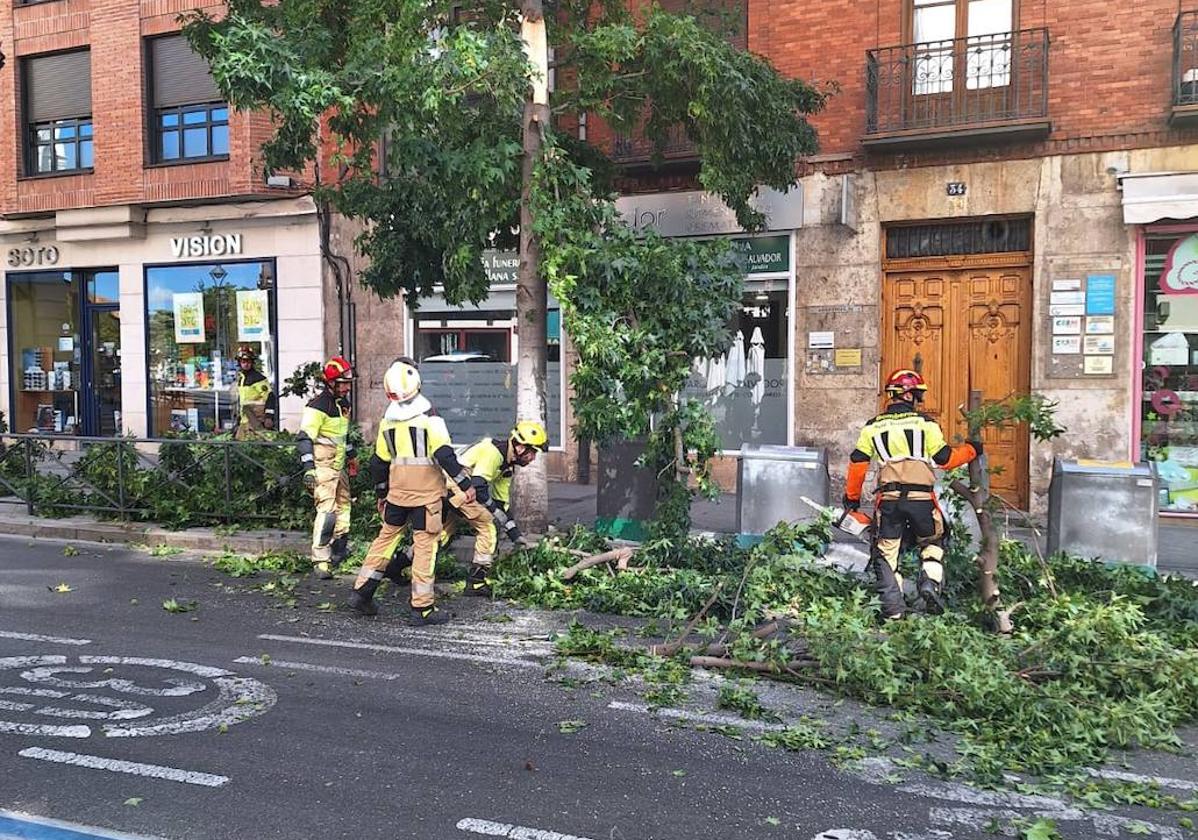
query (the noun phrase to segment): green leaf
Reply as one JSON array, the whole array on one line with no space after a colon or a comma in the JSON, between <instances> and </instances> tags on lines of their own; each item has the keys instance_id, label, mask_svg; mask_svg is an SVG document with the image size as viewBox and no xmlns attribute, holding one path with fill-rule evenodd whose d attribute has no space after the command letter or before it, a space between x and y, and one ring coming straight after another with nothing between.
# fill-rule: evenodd
<instances>
[{"instance_id":1,"label":"green leaf","mask_svg":"<svg viewBox=\"0 0 1198 840\"><path fill-rule=\"evenodd\" d=\"M775 817L771 816L765 818L764 822L772 826L776 826L780 825L781 821Z\"/></svg>"},{"instance_id":2,"label":"green leaf","mask_svg":"<svg viewBox=\"0 0 1198 840\"><path fill-rule=\"evenodd\" d=\"M684 777L687 775L687 771L682 769L677 769L673 771L672 770L672 774L677 777Z\"/></svg>"},{"instance_id":3,"label":"green leaf","mask_svg":"<svg viewBox=\"0 0 1198 840\"><path fill-rule=\"evenodd\" d=\"M63 550L63 555L69 557L77 556L80 552L72 545L66 545Z\"/></svg>"},{"instance_id":4,"label":"green leaf","mask_svg":"<svg viewBox=\"0 0 1198 840\"><path fill-rule=\"evenodd\" d=\"M1136 821L1138 822L1132 822L1126 825L1128 832L1135 835L1149 835L1153 833L1152 829L1146 824Z\"/></svg>"},{"instance_id":5,"label":"green leaf","mask_svg":"<svg viewBox=\"0 0 1198 840\"><path fill-rule=\"evenodd\" d=\"M559 721L557 725L560 733L565 734L572 734L579 731L588 725L585 720L575 719Z\"/></svg>"},{"instance_id":6,"label":"green leaf","mask_svg":"<svg viewBox=\"0 0 1198 840\"><path fill-rule=\"evenodd\" d=\"M61 582L52 587L48 587L49 590L57 594L65 594L73 591L72 587L67 582Z\"/></svg>"},{"instance_id":7,"label":"green leaf","mask_svg":"<svg viewBox=\"0 0 1198 840\"><path fill-rule=\"evenodd\" d=\"M141 797L131 797L126 799L123 804L130 807L138 807L145 799Z\"/></svg>"},{"instance_id":8,"label":"green leaf","mask_svg":"<svg viewBox=\"0 0 1198 840\"><path fill-rule=\"evenodd\" d=\"M169 613L176 614L189 612L198 608L198 602L194 601L179 601L173 598L162 601L162 608Z\"/></svg>"},{"instance_id":9,"label":"green leaf","mask_svg":"<svg viewBox=\"0 0 1198 840\"><path fill-rule=\"evenodd\" d=\"M1023 840L1060 840L1061 836L1057 830L1055 821L1047 819L1039 819L1023 830L1022 836Z\"/></svg>"}]
</instances>

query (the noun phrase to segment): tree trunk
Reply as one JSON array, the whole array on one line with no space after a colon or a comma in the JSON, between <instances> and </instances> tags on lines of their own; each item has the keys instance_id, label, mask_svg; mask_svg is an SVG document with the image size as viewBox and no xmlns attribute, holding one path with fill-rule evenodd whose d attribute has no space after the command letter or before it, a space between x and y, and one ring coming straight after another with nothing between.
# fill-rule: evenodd
<instances>
[{"instance_id":1,"label":"tree trunk","mask_svg":"<svg viewBox=\"0 0 1198 840\"><path fill-rule=\"evenodd\" d=\"M539 272L540 249L534 235L530 203L533 171L541 155L542 134L549 126L547 37L541 0L522 0L522 35L534 76L524 108L523 133L522 199L520 217L520 261L516 295L518 338L516 419L546 422L547 287ZM523 529L531 533L544 533L548 523L548 488L546 466L543 458L538 458L532 465L517 470L514 479L514 500L515 514Z\"/></svg>"}]
</instances>

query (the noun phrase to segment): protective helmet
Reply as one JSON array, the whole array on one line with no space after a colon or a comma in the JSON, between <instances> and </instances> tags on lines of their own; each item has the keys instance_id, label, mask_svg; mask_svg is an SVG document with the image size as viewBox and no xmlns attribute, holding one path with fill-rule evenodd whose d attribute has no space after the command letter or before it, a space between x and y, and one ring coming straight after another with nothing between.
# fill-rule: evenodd
<instances>
[{"instance_id":1,"label":"protective helmet","mask_svg":"<svg viewBox=\"0 0 1198 840\"><path fill-rule=\"evenodd\" d=\"M384 375L383 382L384 390L389 400L398 403L407 403L419 395L422 383L419 371L409 360L402 358L393 362Z\"/></svg>"},{"instance_id":2,"label":"protective helmet","mask_svg":"<svg viewBox=\"0 0 1198 840\"><path fill-rule=\"evenodd\" d=\"M326 382L331 385L337 382L349 382L354 379L354 375L352 367L348 361L341 356L334 356L327 361L323 370L323 375Z\"/></svg>"},{"instance_id":3,"label":"protective helmet","mask_svg":"<svg viewBox=\"0 0 1198 840\"><path fill-rule=\"evenodd\" d=\"M238 350L235 357L237 361L246 360L255 361L257 358L257 353L249 345L241 345Z\"/></svg>"},{"instance_id":4,"label":"protective helmet","mask_svg":"<svg viewBox=\"0 0 1198 840\"><path fill-rule=\"evenodd\" d=\"M520 444L530 446L543 451L547 449L548 441L547 431L542 423L525 420L516 423L511 433L511 440Z\"/></svg>"},{"instance_id":5,"label":"protective helmet","mask_svg":"<svg viewBox=\"0 0 1198 840\"><path fill-rule=\"evenodd\" d=\"M923 394L927 391L927 386L919 373L909 369L900 369L891 373L886 382L885 391L890 397L900 397L910 393L914 394L916 399L922 398Z\"/></svg>"}]
</instances>

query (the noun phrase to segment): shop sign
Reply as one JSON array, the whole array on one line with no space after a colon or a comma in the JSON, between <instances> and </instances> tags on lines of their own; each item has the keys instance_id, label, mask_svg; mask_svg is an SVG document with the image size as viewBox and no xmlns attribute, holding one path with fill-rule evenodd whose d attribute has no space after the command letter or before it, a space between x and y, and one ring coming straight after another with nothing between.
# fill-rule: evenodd
<instances>
[{"instance_id":1,"label":"shop sign","mask_svg":"<svg viewBox=\"0 0 1198 840\"><path fill-rule=\"evenodd\" d=\"M790 236L773 236L769 237L731 239L733 248L743 255L747 263L747 274L752 275L790 272Z\"/></svg>"},{"instance_id":2,"label":"shop sign","mask_svg":"<svg viewBox=\"0 0 1198 840\"><path fill-rule=\"evenodd\" d=\"M59 262L60 252L56 245L40 245L36 246L28 245L29 246L13 247L8 250L6 263L10 267L54 266Z\"/></svg>"},{"instance_id":3,"label":"shop sign","mask_svg":"<svg viewBox=\"0 0 1198 840\"><path fill-rule=\"evenodd\" d=\"M242 251L242 234L209 234L184 237L175 237L171 239L171 248L173 256L177 258L219 257L240 255Z\"/></svg>"},{"instance_id":4,"label":"shop sign","mask_svg":"<svg viewBox=\"0 0 1198 840\"><path fill-rule=\"evenodd\" d=\"M1198 294L1198 234L1193 234L1177 241L1168 254L1160 282L1161 291L1167 295L1187 295Z\"/></svg>"},{"instance_id":5,"label":"shop sign","mask_svg":"<svg viewBox=\"0 0 1198 840\"><path fill-rule=\"evenodd\" d=\"M485 251L483 255L483 262L484 270L490 285L516 284L518 278L519 262L519 253L514 251Z\"/></svg>"},{"instance_id":6,"label":"shop sign","mask_svg":"<svg viewBox=\"0 0 1198 840\"><path fill-rule=\"evenodd\" d=\"M734 213L719 196L703 191L683 192L628 196L617 199L616 206L626 222L639 231L654 231L664 236L697 236L730 234L742 231ZM802 226L803 200L801 184L795 183L786 194L769 188L761 188L757 195L750 198L750 205L767 216L767 229L776 231L796 229Z\"/></svg>"}]
</instances>

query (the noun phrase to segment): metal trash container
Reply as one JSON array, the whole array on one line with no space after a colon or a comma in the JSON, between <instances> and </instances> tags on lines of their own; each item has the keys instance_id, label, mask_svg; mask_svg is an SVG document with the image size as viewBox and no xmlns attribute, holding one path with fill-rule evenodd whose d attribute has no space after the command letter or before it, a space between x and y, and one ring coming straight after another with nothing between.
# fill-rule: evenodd
<instances>
[{"instance_id":1,"label":"metal trash container","mask_svg":"<svg viewBox=\"0 0 1198 840\"><path fill-rule=\"evenodd\" d=\"M620 440L599 447L596 507L596 530L613 537L638 541L643 540L647 533L646 524L654 518L659 484L652 469L636 466L635 462L645 452L645 440L630 441Z\"/></svg>"},{"instance_id":2,"label":"metal trash container","mask_svg":"<svg viewBox=\"0 0 1198 840\"><path fill-rule=\"evenodd\" d=\"M1158 545L1158 479L1155 463L1110 462L1087 460L1056 460L1054 466L1049 498L1048 548L1050 553L1061 551L1080 556L1156 568Z\"/></svg>"},{"instance_id":3,"label":"metal trash container","mask_svg":"<svg viewBox=\"0 0 1198 840\"><path fill-rule=\"evenodd\" d=\"M821 448L745 444L741 448L738 473L737 530L739 534L761 535L782 522L808 522L816 520L819 514L801 500L804 495L822 505L829 505L830 485L826 450Z\"/></svg>"}]
</instances>

